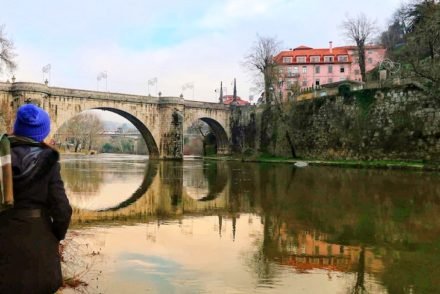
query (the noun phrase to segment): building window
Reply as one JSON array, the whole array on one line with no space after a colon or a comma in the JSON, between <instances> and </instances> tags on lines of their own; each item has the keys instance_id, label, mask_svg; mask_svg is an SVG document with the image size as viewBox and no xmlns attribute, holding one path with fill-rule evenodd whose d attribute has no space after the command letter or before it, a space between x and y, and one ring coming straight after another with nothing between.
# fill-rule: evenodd
<instances>
[{"instance_id":1,"label":"building window","mask_svg":"<svg viewBox=\"0 0 440 294\"><path fill-rule=\"evenodd\" d=\"M283 57L283 63L292 63L292 57Z\"/></svg>"},{"instance_id":2,"label":"building window","mask_svg":"<svg viewBox=\"0 0 440 294\"><path fill-rule=\"evenodd\" d=\"M367 51L368 54L372 54L372 51L370 50Z\"/></svg>"},{"instance_id":3,"label":"building window","mask_svg":"<svg viewBox=\"0 0 440 294\"><path fill-rule=\"evenodd\" d=\"M311 56L310 58L310 62L315 63L319 63L320 61L320 56Z\"/></svg>"},{"instance_id":4,"label":"building window","mask_svg":"<svg viewBox=\"0 0 440 294\"><path fill-rule=\"evenodd\" d=\"M303 66L302 68L302 72L305 73L307 73L307 66Z\"/></svg>"},{"instance_id":5,"label":"building window","mask_svg":"<svg viewBox=\"0 0 440 294\"><path fill-rule=\"evenodd\" d=\"M368 58L368 63L370 64L374 63L373 62L372 58Z\"/></svg>"},{"instance_id":6,"label":"building window","mask_svg":"<svg viewBox=\"0 0 440 294\"><path fill-rule=\"evenodd\" d=\"M327 245L327 254L330 256L334 255L333 254L332 247L331 245Z\"/></svg>"},{"instance_id":7,"label":"building window","mask_svg":"<svg viewBox=\"0 0 440 294\"><path fill-rule=\"evenodd\" d=\"M342 65L340 68L340 73L344 73L345 71L345 69Z\"/></svg>"},{"instance_id":8,"label":"building window","mask_svg":"<svg viewBox=\"0 0 440 294\"><path fill-rule=\"evenodd\" d=\"M296 57L296 62L299 63L305 63L306 61L306 57L304 56L298 56L300 57Z\"/></svg>"},{"instance_id":9,"label":"building window","mask_svg":"<svg viewBox=\"0 0 440 294\"><path fill-rule=\"evenodd\" d=\"M347 62L348 60L348 56L346 55L340 55L342 56L338 56L338 62Z\"/></svg>"},{"instance_id":10,"label":"building window","mask_svg":"<svg viewBox=\"0 0 440 294\"><path fill-rule=\"evenodd\" d=\"M333 83L333 79L331 78L329 78L328 81L328 83Z\"/></svg>"},{"instance_id":11,"label":"building window","mask_svg":"<svg viewBox=\"0 0 440 294\"><path fill-rule=\"evenodd\" d=\"M333 56L324 56L324 62L333 62L334 61Z\"/></svg>"},{"instance_id":12,"label":"building window","mask_svg":"<svg viewBox=\"0 0 440 294\"><path fill-rule=\"evenodd\" d=\"M303 80L302 82L302 86L305 87L307 87L307 80Z\"/></svg>"},{"instance_id":13,"label":"building window","mask_svg":"<svg viewBox=\"0 0 440 294\"><path fill-rule=\"evenodd\" d=\"M355 75L359 75L360 74L360 70L359 69L355 69L354 71Z\"/></svg>"},{"instance_id":14,"label":"building window","mask_svg":"<svg viewBox=\"0 0 440 294\"><path fill-rule=\"evenodd\" d=\"M315 246L314 253L315 255L319 255L320 252L319 247L320 246Z\"/></svg>"},{"instance_id":15,"label":"building window","mask_svg":"<svg viewBox=\"0 0 440 294\"><path fill-rule=\"evenodd\" d=\"M333 73L333 67L334 66L330 65L328 67L328 73Z\"/></svg>"},{"instance_id":16,"label":"building window","mask_svg":"<svg viewBox=\"0 0 440 294\"><path fill-rule=\"evenodd\" d=\"M318 79L315 80L315 85L318 86L320 85L320 80Z\"/></svg>"},{"instance_id":17,"label":"building window","mask_svg":"<svg viewBox=\"0 0 440 294\"><path fill-rule=\"evenodd\" d=\"M287 76L290 77L294 77L298 75L298 67L296 66L294 67L288 67L288 69Z\"/></svg>"},{"instance_id":18,"label":"building window","mask_svg":"<svg viewBox=\"0 0 440 294\"><path fill-rule=\"evenodd\" d=\"M320 66L315 66L315 73L319 74L320 72Z\"/></svg>"}]
</instances>

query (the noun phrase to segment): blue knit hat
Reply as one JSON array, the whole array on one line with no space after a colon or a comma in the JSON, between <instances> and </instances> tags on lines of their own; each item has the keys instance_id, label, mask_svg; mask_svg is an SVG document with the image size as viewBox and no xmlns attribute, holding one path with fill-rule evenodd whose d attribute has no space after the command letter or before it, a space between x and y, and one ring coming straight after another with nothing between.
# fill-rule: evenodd
<instances>
[{"instance_id":1,"label":"blue knit hat","mask_svg":"<svg viewBox=\"0 0 440 294\"><path fill-rule=\"evenodd\" d=\"M46 138L50 132L50 119L48 113L42 109L32 104L25 104L18 109L14 126L14 134L18 136L28 137L38 142L42 142Z\"/></svg>"}]
</instances>

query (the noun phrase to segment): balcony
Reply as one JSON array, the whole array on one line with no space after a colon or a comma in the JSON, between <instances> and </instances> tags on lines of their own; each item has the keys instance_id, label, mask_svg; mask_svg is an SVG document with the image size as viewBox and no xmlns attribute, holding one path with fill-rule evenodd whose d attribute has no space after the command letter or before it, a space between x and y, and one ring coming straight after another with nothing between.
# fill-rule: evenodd
<instances>
[{"instance_id":1,"label":"balcony","mask_svg":"<svg viewBox=\"0 0 440 294\"><path fill-rule=\"evenodd\" d=\"M287 77L292 78L298 78L300 75L300 73L288 72L286 75Z\"/></svg>"}]
</instances>

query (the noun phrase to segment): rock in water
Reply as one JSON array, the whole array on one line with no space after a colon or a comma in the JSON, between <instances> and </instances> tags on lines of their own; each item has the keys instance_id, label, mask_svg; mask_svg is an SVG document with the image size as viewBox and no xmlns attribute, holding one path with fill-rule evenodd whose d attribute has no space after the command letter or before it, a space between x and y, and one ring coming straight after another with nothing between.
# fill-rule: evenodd
<instances>
[{"instance_id":1,"label":"rock in water","mask_svg":"<svg viewBox=\"0 0 440 294\"><path fill-rule=\"evenodd\" d=\"M308 163L303 161L298 161L293 164L297 167L304 167L308 166Z\"/></svg>"}]
</instances>

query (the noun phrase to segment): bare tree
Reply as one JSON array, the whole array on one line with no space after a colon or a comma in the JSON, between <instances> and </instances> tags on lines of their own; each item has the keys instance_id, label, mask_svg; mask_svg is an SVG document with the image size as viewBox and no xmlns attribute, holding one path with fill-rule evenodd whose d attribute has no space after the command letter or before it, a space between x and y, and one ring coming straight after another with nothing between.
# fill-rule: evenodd
<instances>
[{"instance_id":1,"label":"bare tree","mask_svg":"<svg viewBox=\"0 0 440 294\"><path fill-rule=\"evenodd\" d=\"M0 73L4 72L5 69L12 72L16 67L17 66L15 61L13 59L17 56L14 52L15 47L13 41L7 38L6 34L4 30L4 25L0 25Z\"/></svg>"},{"instance_id":2,"label":"bare tree","mask_svg":"<svg viewBox=\"0 0 440 294\"><path fill-rule=\"evenodd\" d=\"M257 34L257 39L254 44L250 49L248 55L245 56L243 64L246 67L257 74L258 77L263 80L265 101L267 103L271 102L271 88L276 81L276 64L274 60L274 56L279 53L280 42L276 38L270 37L264 37Z\"/></svg>"},{"instance_id":3,"label":"bare tree","mask_svg":"<svg viewBox=\"0 0 440 294\"><path fill-rule=\"evenodd\" d=\"M357 48L359 60L359 65L362 79L365 83L366 79L366 74L365 51L365 47L368 41L370 41L377 30L376 22L370 19L363 13L354 18L347 17L347 19L342 23L342 27L344 34L347 38L355 43Z\"/></svg>"},{"instance_id":4,"label":"bare tree","mask_svg":"<svg viewBox=\"0 0 440 294\"><path fill-rule=\"evenodd\" d=\"M59 129L58 133L58 137L66 139L74 143L74 151L78 152L80 148L85 149L91 150L95 141L97 140L99 134L103 132L104 128L102 123L98 116L94 113L89 112L85 112L78 115L74 117L67 122Z\"/></svg>"}]
</instances>

